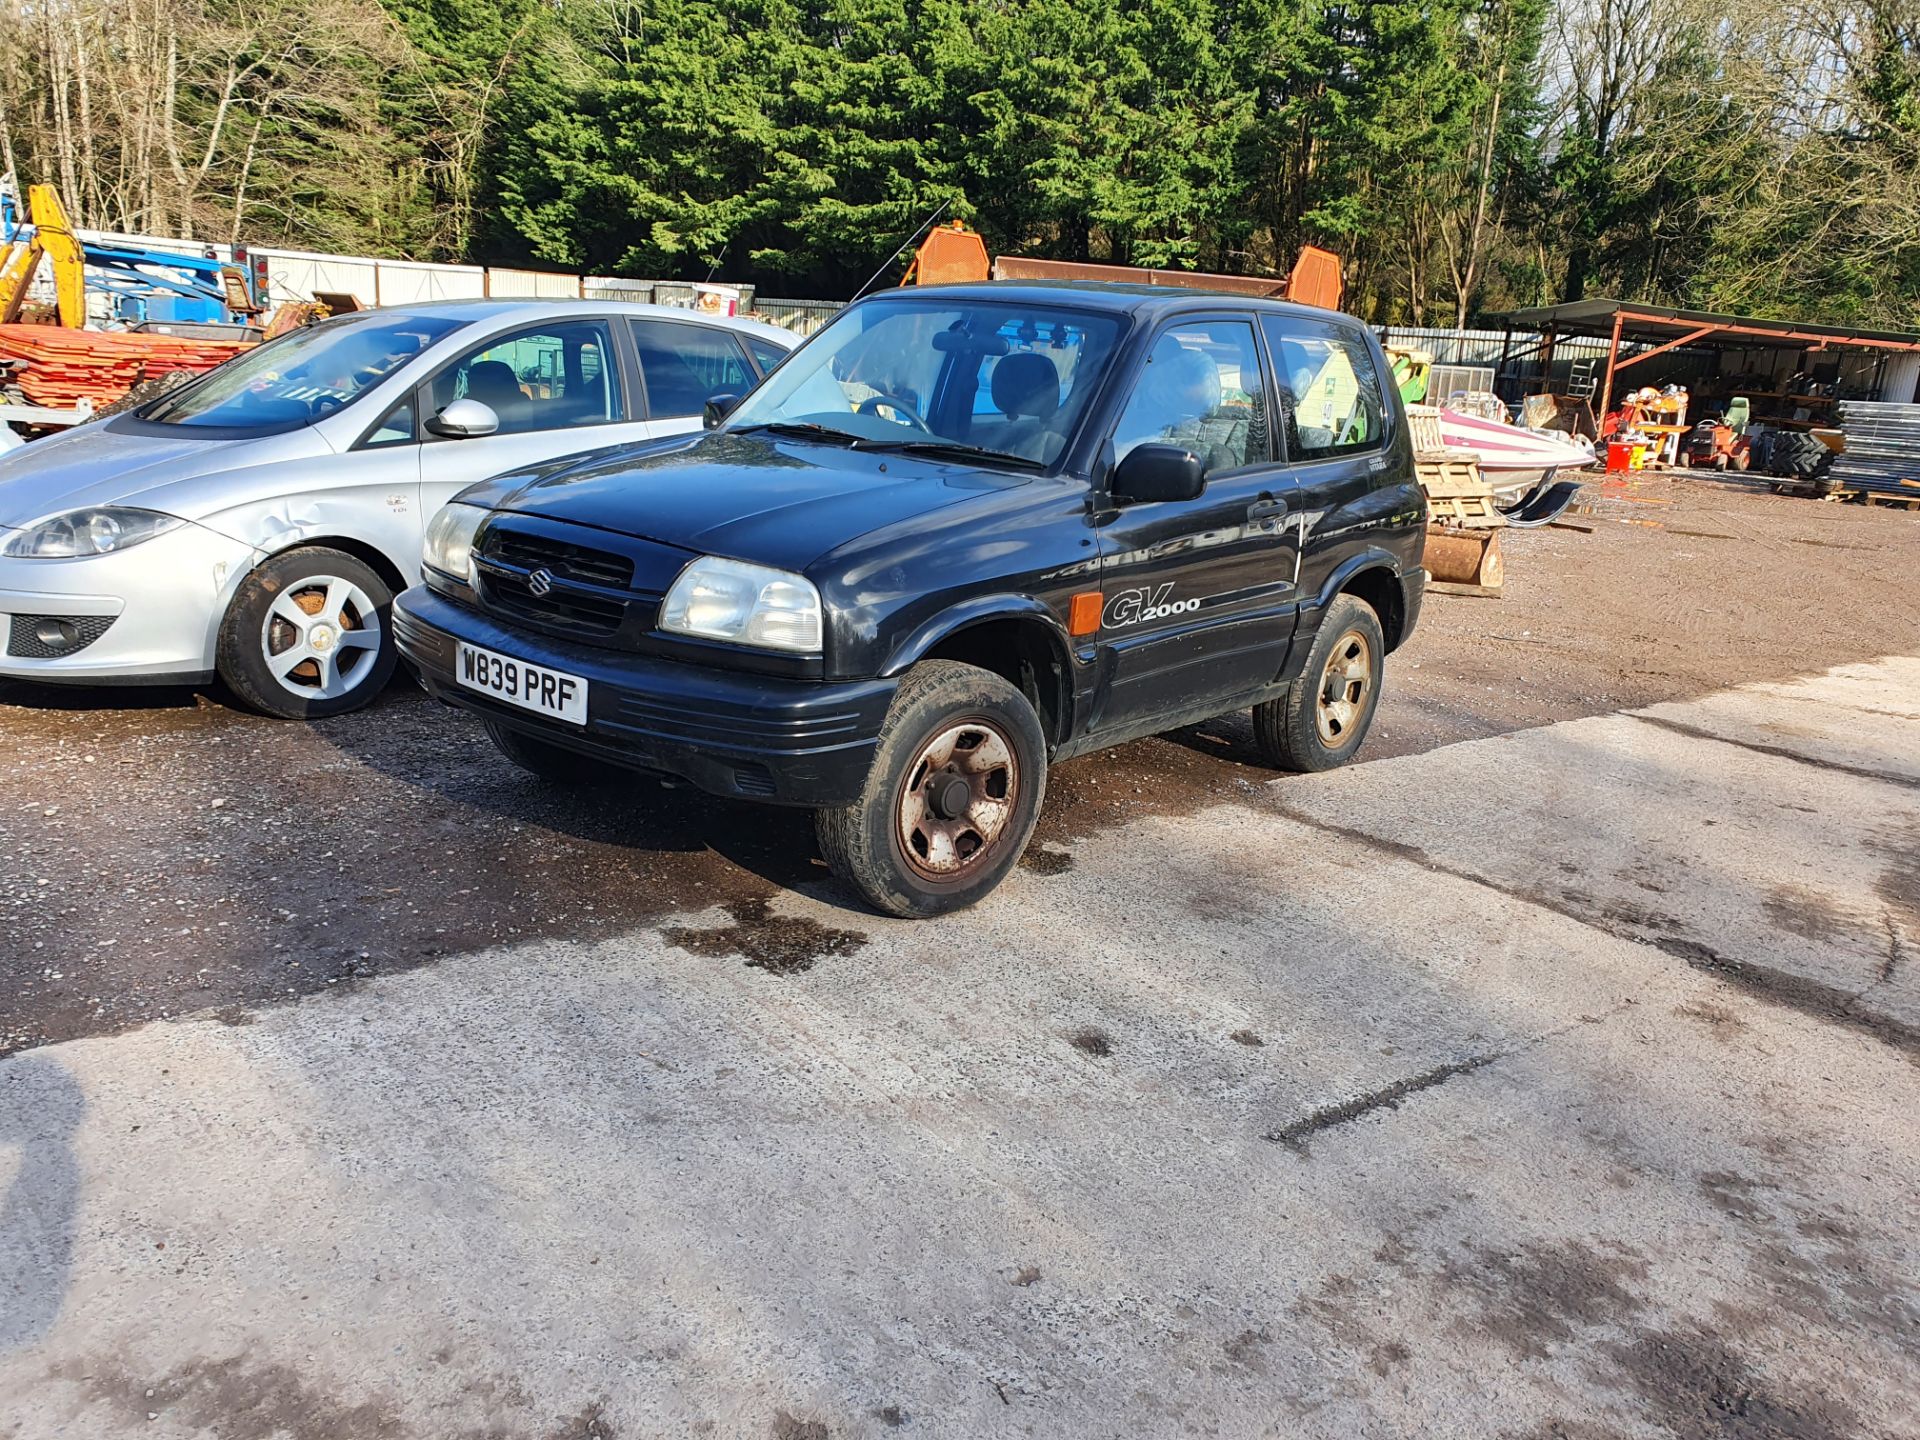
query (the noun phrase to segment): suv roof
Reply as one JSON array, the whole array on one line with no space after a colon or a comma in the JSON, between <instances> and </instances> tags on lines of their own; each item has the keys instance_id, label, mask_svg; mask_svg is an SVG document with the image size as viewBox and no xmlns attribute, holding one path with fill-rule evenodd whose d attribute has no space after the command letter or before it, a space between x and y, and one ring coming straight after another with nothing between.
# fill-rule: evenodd
<instances>
[{"instance_id":1,"label":"suv roof","mask_svg":"<svg viewBox=\"0 0 1920 1440\"><path fill-rule=\"evenodd\" d=\"M1231 292L1126 282L1021 280L977 282L951 285L903 288L864 297L868 301L915 295L969 296L1042 304L1060 302L1065 296L1085 307L1115 313L1155 315L1183 308L1229 306L1323 320L1336 317L1356 326L1362 322L1347 314L1283 300L1252 296Z\"/></svg>"}]
</instances>

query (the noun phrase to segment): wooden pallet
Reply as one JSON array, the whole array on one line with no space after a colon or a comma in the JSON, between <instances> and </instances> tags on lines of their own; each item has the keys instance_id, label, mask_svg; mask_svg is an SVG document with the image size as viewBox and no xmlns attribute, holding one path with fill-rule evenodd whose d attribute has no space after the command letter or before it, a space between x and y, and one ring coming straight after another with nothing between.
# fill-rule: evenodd
<instances>
[{"instance_id":1,"label":"wooden pallet","mask_svg":"<svg viewBox=\"0 0 1920 1440\"><path fill-rule=\"evenodd\" d=\"M1430 523L1469 528L1499 528L1507 523L1495 507L1491 488L1482 477L1477 460L1458 456L1425 456L1416 457L1416 475L1428 499Z\"/></svg>"}]
</instances>

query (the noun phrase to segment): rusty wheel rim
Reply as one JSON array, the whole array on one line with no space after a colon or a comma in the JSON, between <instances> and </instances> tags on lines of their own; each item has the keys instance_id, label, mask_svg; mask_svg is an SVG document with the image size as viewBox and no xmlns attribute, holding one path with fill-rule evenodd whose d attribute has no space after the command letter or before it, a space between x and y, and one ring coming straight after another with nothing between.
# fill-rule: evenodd
<instances>
[{"instance_id":1,"label":"rusty wheel rim","mask_svg":"<svg viewBox=\"0 0 1920 1440\"><path fill-rule=\"evenodd\" d=\"M1005 731L989 720L974 718L948 725L929 739L908 769L896 810L897 841L906 863L919 877L936 882L950 882L978 870L1009 830L1019 795L1020 773L1013 745Z\"/></svg>"},{"instance_id":2,"label":"rusty wheel rim","mask_svg":"<svg viewBox=\"0 0 1920 1440\"><path fill-rule=\"evenodd\" d=\"M1352 743L1357 727L1364 716L1372 682L1371 647L1368 637L1354 628L1341 635L1330 652L1316 696L1316 725L1321 742L1329 749L1340 749Z\"/></svg>"}]
</instances>

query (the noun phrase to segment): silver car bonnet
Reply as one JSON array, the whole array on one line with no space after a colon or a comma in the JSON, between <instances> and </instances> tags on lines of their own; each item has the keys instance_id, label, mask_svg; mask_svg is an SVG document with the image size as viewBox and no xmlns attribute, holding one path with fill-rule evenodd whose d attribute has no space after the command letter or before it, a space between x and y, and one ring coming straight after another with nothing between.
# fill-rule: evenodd
<instances>
[{"instance_id":1,"label":"silver car bonnet","mask_svg":"<svg viewBox=\"0 0 1920 1440\"><path fill-rule=\"evenodd\" d=\"M195 434L192 426L178 426L175 434L121 432L111 420L95 422L0 455L0 526L18 528L63 511L95 505L129 504L194 521L248 499L251 484L237 488L226 480L229 472L286 463L335 453L315 426L265 436L213 438Z\"/></svg>"}]
</instances>

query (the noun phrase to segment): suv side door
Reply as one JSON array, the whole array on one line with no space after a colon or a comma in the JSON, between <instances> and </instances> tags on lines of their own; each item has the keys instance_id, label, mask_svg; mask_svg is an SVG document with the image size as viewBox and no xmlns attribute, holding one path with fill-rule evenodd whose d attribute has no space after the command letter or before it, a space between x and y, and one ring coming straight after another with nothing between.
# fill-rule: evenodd
<instances>
[{"instance_id":1,"label":"suv side door","mask_svg":"<svg viewBox=\"0 0 1920 1440\"><path fill-rule=\"evenodd\" d=\"M1353 322L1272 312L1261 314L1261 325L1274 368L1277 426L1296 491L1295 520L1302 549L1300 592L1305 606L1312 607L1339 564L1365 545L1380 519L1369 498L1388 476L1392 416L1366 334Z\"/></svg>"},{"instance_id":2,"label":"suv side door","mask_svg":"<svg viewBox=\"0 0 1920 1440\"><path fill-rule=\"evenodd\" d=\"M1175 317L1157 330L1122 408L1110 442L1113 466L1139 443L1177 443L1201 456L1206 486L1194 500L1125 503L1096 516L1104 600L1098 642L1101 681L1089 732L1145 731L1155 717L1188 714L1250 694L1275 679L1285 663L1296 618L1295 555L1289 519L1293 482L1272 448L1268 378L1253 318L1248 312L1210 311Z\"/></svg>"}]
</instances>

